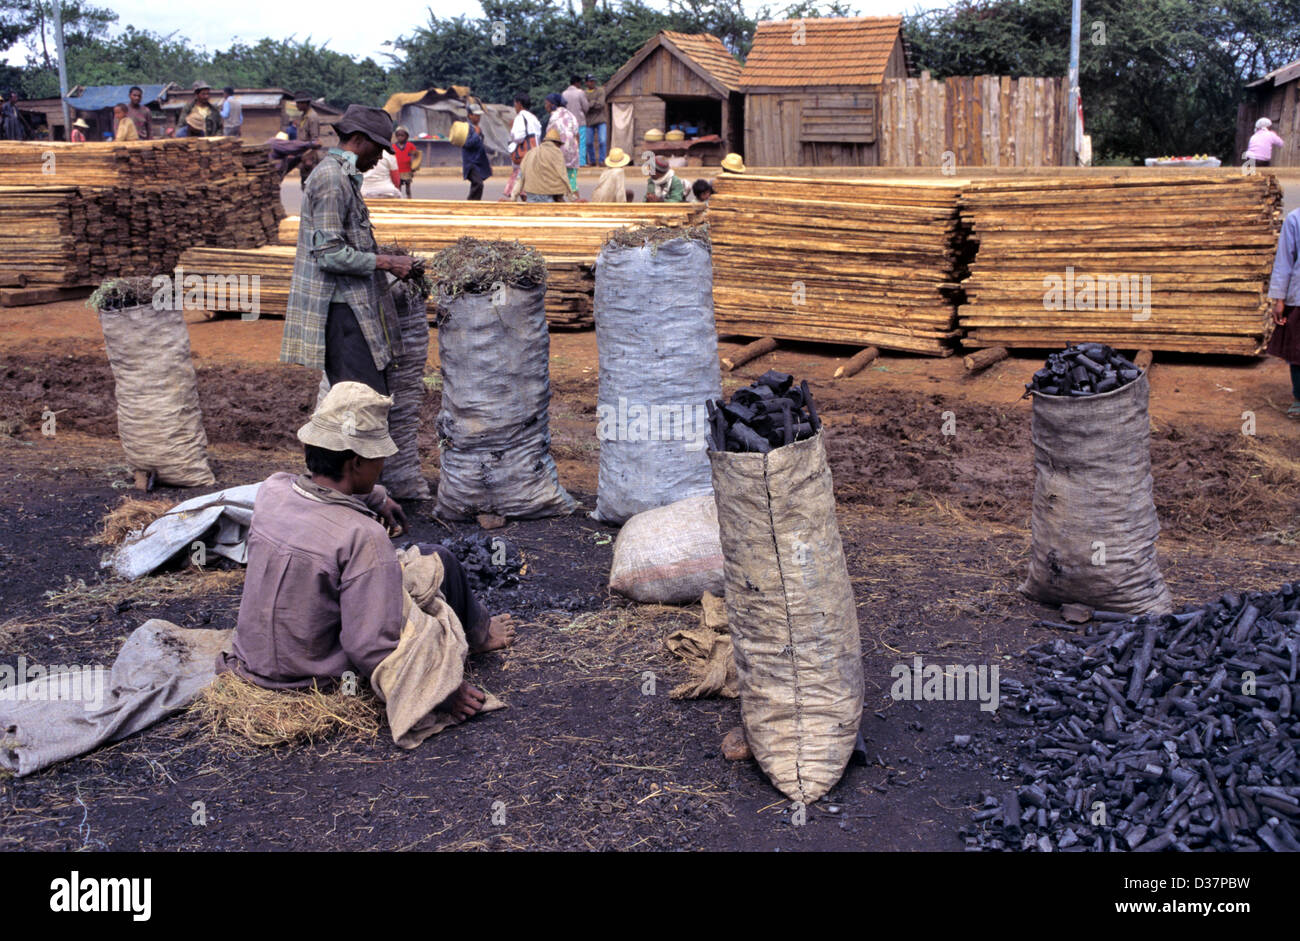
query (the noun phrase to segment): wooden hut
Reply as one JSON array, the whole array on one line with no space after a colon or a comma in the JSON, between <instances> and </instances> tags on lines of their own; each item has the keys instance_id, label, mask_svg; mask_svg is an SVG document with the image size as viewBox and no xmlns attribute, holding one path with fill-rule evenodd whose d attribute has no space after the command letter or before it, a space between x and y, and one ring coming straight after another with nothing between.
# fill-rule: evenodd
<instances>
[{"instance_id":1,"label":"wooden hut","mask_svg":"<svg viewBox=\"0 0 1300 941\"><path fill-rule=\"evenodd\" d=\"M742 102L738 86L742 66L721 41L711 34L687 34L663 30L649 40L604 84L609 112L609 144L636 156L647 150L685 158L684 163L716 165L728 151L743 152L742 129ZM654 129L666 132L676 127L684 132L685 140L645 143L645 132Z\"/></svg>"},{"instance_id":2,"label":"wooden hut","mask_svg":"<svg viewBox=\"0 0 1300 941\"><path fill-rule=\"evenodd\" d=\"M1273 124L1273 129L1285 142L1284 147L1274 147L1271 166L1300 166L1300 59L1271 72L1246 86L1246 99L1239 105L1236 138L1236 152L1233 156L1239 160L1248 145L1256 121L1262 117L1269 117Z\"/></svg>"},{"instance_id":3,"label":"wooden hut","mask_svg":"<svg viewBox=\"0 0 1300 941\"><path fill-rule=\"evenodd\" d=\"M878 121L881 83L888 78L906 78L909 70L901 31L902 16L880 17L812 18L760 22L738 85L744 95L744 134L747 162L755 166L870 166L879 164Z\"/></svg>"}]
</instances>

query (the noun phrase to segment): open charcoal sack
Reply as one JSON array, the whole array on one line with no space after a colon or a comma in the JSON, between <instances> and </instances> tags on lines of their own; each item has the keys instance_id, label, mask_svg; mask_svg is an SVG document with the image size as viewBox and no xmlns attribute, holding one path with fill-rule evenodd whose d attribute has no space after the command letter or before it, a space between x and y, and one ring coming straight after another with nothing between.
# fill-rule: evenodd
<instances>
[{"instance_id":1,"label":"open charcoal sack","mask_svg":"<svg viewBox=\"0 0 1300 941\"><path fill-rule=\"evenodd\" d=\"M712 487L706 448L707 422L703 402L720 397L721 387L712 295L712 266L709 246L699 238L672 234L657 242L651 234L637 245L638 230L617 233L603 248L597 260L594 305L599 364L597 420L600 451L597 503L593 518L619 525L638 513L693 496L707 495Z\"/></svg>"},{"instance_id":2,"label":"open charcoal sack","mask_svg":"<svg viewBox=\"0 0 1300 941\"><path fill-rule=\"evenodd\" d=\"M399 451L386 459L380 481L394 499L430 499L432 494L422 471L418 442L421 412L427 388L424 382L424 373L428 358L429 330L427 303L413 287L398 281L391 288L401 332L401 339L396 360L387 370L389 392L393 400L388 417L390 435ZM318 390L317 405L329 390L328 381L323 375Z\"/></svg>"},{"instance_id":3,"label":"open charcoal sack","mask_svg":"<svg viewBox=\"0 0 1300 941\"><path fill-rule=\"evenodd\" d=\"M724 561L725 603L734 646L745 735L754 756L774 785L790 799L809 802L819 799L840 779L856 745L863 705L864 681L855 602L836 520L832 478L820 430L811 437L761 453L709 452Z\"/></svg>"},{"instance_id":4,"label":"open charcoal sack","mask_svg":"<svg viewBox=\"0 0 1300 941\"><path fill-rule=\"evenodd\" d=\"M182 310L154 306L150 278L130 278L105 283L91 298L89 304L97 309L115 384L119 436L131 469L151 474L158 484L181 487L210 486L216 482L207 457L207 440L203 424L187 324Z\"/></svg>"},{"instance_id":5,"label":"open charcoal sack","mask_svg":"<svg viewBox=\"0 0 1300 941\"><path fill-rule=\"evenodd\" d=\"M1156 540L1160 529L1154 502L1150 460L1149 385L1145 374L1113 391L1087 395L1058 396L1032 390L1032 435L1035 469L1029 571L1020 591L1041 602L1050 604L1077 603L1100 609L1131 614L1165 614L1173 604L1157 563Z\"/></svg>"},{"instance_id":6,"label":"open charcoal sack","mask_svg":"<svg viewBox=\"0 0 1300 941\"><path fill-rule=\"evenodd\" d=\"M535 518L573 513L576 503L559 484L557 469L549 450L549 336L545 314L545 266L538 254L516 243L495 243L464 239L435 256L433 267L439 278L440 302L439 349L443 382L441 408L437 417L441 470L437 493L437 514L444 519L465 520L487 512L511 518ZM512 282L495 279L493 271L518 271L526 265L536 266Z\"/></svg>"}]
</instances>

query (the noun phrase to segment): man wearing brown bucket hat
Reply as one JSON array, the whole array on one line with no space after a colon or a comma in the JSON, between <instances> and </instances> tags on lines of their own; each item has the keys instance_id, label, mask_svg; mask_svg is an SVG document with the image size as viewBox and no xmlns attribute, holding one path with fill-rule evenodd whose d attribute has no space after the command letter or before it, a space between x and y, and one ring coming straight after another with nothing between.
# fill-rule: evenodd
<instances>
[{"instance_id":1,"label":"man wearing brown bucket hat","mask_svg":"<svg viewBox=\"0 0 1300 941\"><path fill-rule=\"evenodd\" d=\"M344 381L333 386L298 433L310 474L275 473L259 487L248 537L247 570L232 650L218 657L218 671L231 670L258 686L279 689L331 686L350 670L369 680L386 704L396 743L411 748L434 711L455 722L490 708L490 697L463 680L464 656L513 644L515 631L509 615L492 617L474 596L457 558L441 545L419 545L397 552L389 539L406 531L406 517L377 481L386 458L398 451L387 430L391 399L360 383Z\"/></svg>"},{"instance_id":2,"label":"man wearing brown bucket hat","mask_svg":"<svg viewBox=\"0 0 1300 941\"><path fill-rule=\"evenodd\" d=\"M280 360L324 370L330 385L347 380L365 383L380 393L388 393L387 371L400 345L400 329L386 271L401 279L410 273L413 257L380 254L361 192L363 174L376 165L383 151L392 152L392 120L382 109L350 105L335 125L340 141L339 147L331 148L309 178L303 193L295 264L287 307Z\"/></svg>"}]
</instances>

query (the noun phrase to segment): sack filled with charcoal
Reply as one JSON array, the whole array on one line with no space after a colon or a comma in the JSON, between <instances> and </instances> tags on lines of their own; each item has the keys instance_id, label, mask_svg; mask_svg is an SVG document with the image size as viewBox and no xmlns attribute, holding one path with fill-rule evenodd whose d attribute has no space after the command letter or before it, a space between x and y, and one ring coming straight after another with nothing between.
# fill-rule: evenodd
<instances>
[{"instance_id":1,"label":"sack filled with charcoal","mask_svg":"<svg viewBox=\"0 0 1300 941\"><path fill-rule=\"evenodd\" d=\"M712 404L709 453L724 564L725 602L733 640L746 738L755 757L774 785L790 799L809 803L821 797L839 781L857 743L863 701L864 683L856 608L836 518L833 484L817 413L806 381L796 386L790 376L770 371L752 386L737 391L728 405Z\"/></svg>"},{"instance_id":2,"label":"sack filled with charcoal","mask_svg":"<svg viewBox=\"0 0 1300 941\"><path fill-rule=\"evenodd\" d=\"M638 513L712 491L705 445L707 422L703 403L722 394L713 307L711 255L705 232L694 230L646 228L615 231L602 249L596 263L594 309L599 362L597 419L600 448L597 502L593 519L619 525Z\"/></svg>"},{"instance_id":3,"label":"sack filled with charcoal","mask_svg":"<svg viewBox=\"0 0 1300 941\"><path fill-rule=\"evenodd\" d=\"M1029 571L1020 591L1045 604L1081 603L1091 607L1133 614L1169 613L1173 603L1155 557L1159 524L1154 503L1150 456L1147 377L1134 364L1103 344L1081 344L1050 356L1046 367L1035 374L1026 391L1032 398L1032 435L1035 469Z\"/></svg>"}]
</instances>

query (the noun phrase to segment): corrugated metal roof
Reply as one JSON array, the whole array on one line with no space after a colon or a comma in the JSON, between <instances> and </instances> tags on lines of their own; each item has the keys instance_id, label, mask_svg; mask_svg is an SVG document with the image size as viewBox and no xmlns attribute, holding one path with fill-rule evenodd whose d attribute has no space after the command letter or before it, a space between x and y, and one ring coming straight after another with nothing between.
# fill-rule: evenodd
<instances>
[{"instance_id":1,"label":"corrugated metal roof","mask_svg":"<svg viewBox=\"0 0 1300 941\"><path fill-rule=\"evenodd\" d=\"M281 94L258 94L236 93L233 97L245 108L261 108L276 109L280 108L286 96Z\"/></svg>"},{"instance_id":2,"label":"corrugated metal roof","mask_svg":"<svg viewBox=\"0 0 1300 941\"><path fill-rule=\"evenodd\" d=\"M769 86L794 87L826 85L877 85L883 80L888 60L900 35L902 16L884 17L814 18L762 22L757 26L753 45L739 80L740 89Z\"/></svg>"},{"instance_id":3,"label":"corrugated metal roof","mask_svg":"<svg viewBox=\"0 0 1300 941\"><path fill-rule=\"evenodd\" d=\"M661 34L684 54L716 78L730 90L735 91L739 89L739 83L742 67L718 37L711 34L687 34L664 30Z\"/></svg>"},{"instance_id":4,"label":"corrugated metal roof","mask_svg":"<svg viewBox=\"0 0 1300 941\"><path fill-rule=\"evenodd\" d=\"M112 85L110 86L87 86L81 90L81 94L75 97L70 96L66 99L69 105L80 110L93 111L112 107L119 103L128 102L130 89L137 86L129 85ZM170 86L164 84L140 85L143 94L142 103L146 105L162 99L164 91Z\"/></svg>"}]
</instances>

